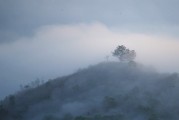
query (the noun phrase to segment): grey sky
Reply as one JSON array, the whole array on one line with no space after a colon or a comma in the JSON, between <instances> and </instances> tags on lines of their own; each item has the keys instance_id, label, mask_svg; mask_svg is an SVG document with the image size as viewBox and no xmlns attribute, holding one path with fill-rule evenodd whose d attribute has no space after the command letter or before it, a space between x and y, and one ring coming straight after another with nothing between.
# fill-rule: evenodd
<instances>
[{"instance_id":1,"label":"grey sky","mask_svg":"<svg viewBox=\"0 0 179 120\"><path fill-rule=\"evenodd\" d=\"M45 25L54 24L64 24L87 23L96 21L101 22L109 26L114 26L123 27L126 29L131 29L134 31L138 30L141 31L147 31L149 28L148 32L166 30L166 27L170 27L170 31L175 30L179 23L179 18L178 14L179 8L178 9L179 1L177 0L111 0L52 0L0 0L0 33L1 37L0 42L6 42L14 39L9 36L31 35L34 31L36 29L41 26Z\"/></svg>"},{"instance_id":2,"label":"grey sky","mask_svg":"<svg viewBox=\"0 0 179 120\"><path fill-rule=\"evenodd\" d=\"M109 54L117 44L125 44L131 48L136 50L138 54L138 61L145 61L147 63L154 63L160 70L167 71L179 71L179 66L175 65L179 59L177 51L179 47L178 39L179 23L179 18L178 14L179 8L179 0L0 0L0 99L6 95L17 90L20 84L25 84L32 80L34 80L38 77L46 80L52 78L71 73L78 69L80 67L84 67L104 60L105 56ZM157 61L147 60L147 54L152 56L148 56L157 58ZM170 55L171 59L164 59L165 55ZM150 48L151 46L154 48L151 53ZM171 45L170 48L166 45ZM162 63L161 60L165 60Z\"/></svg>"}]
</instances>

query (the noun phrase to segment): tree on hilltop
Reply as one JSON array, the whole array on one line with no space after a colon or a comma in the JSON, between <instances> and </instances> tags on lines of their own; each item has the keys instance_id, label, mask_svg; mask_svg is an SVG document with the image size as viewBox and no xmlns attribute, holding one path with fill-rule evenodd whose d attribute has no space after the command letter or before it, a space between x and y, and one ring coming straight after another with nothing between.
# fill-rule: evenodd
<instances>
[{"instance_id":1,"label":"tree on hilltop","mask_svg":"<svg viewBox=\"0 0 179 120\"><path fill-rule=\"evenodd\" d=\"M119 45L119 47L118 45L112 54L114 54L112 55L118 58L121 62L128 61L126 62L130 62L134 60L136 56L136 54L135 50L132 50L128 49L123 45Z\"/></svg>"}]
</instances>

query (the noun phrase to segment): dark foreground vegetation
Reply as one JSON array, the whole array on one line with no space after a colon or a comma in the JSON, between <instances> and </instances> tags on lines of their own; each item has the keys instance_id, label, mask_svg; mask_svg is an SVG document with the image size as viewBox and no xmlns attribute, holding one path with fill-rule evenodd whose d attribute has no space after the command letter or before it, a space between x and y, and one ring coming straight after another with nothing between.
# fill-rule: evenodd
<instances>
[{"instance_id":1,"label":"dark foreground vegetation","mask_svg":"<svg viewBox=\"0 0 179 120\"><path fill-rule=\"evenodd\" d=\"M81 70L71 75L58 78L55 79L34 87L30 85L17 93L9 96L0 103L0 120L178 120L179 118L179 78L178 74L162 74L157 72L151 68L146 68L141 65L134 62L108 62L102 63Z\"/></svg>"}]
</instances>

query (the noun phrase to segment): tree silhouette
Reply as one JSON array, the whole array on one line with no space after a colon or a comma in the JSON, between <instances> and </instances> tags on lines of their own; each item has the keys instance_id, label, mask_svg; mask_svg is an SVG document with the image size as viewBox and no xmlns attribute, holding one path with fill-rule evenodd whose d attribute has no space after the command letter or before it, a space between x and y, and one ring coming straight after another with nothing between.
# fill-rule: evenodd
<instances>
[{"instance_id":1,"label":"tree silhouette","mask_svg":"<svg viewBox=\"0 0 179 120\"><path fill-rule=\"evenodd\" d=\"M117 46L117 47L112 54L113 54L113 56L117 57L121 62L125 61L129 61L127 62L132 61L134 60L136 56L136 52L134 50L130 50L128 49L123 45L119 46L121 45Z\"/></svg>"}]
</instances>

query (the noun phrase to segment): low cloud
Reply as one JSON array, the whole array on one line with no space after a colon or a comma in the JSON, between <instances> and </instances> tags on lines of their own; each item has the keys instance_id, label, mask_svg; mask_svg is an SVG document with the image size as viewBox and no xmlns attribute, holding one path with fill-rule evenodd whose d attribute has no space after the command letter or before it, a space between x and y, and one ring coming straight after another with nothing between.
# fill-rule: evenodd
<instances>
[{"instance_id":1,"label":"low cloud","mask_svg":"<svg viewBox=\"0 0 179 120\"><path fill-rule=\"evenodd\" d=\"M143 32L144 33L149 32L154 34L159 33L171 34L177 36L178 36L179 24L179 18L178 14L179 8L178 9L179 0L155 0L157 1L139 0L136 1L132 0L113 0L115 1L107 0L92 0L88 1L80 0L75 1L71 0L65 0L67 1L59 0L18 0L14 1L6 0L0 0L0 17L1 15L0 24L0 43L12 42L17 40L12 38L17 35L23 36L22 35L29 36L34 33L34 30L42 26L52 24L67 24L86 23L90 23L95 21L99 21L103 23L108 26L113 27L117 26L121 28L133 31ZM3 36L1 33L2 30Z\"/></svg>"},{"instance_id":2,"label":"low cloud","mask_svg":"<svg viewBox=\"0 0 179 120\"><path fill-rule=\"evenodd\" d=\"M46 80L52 78L68 74L73 72L80 68L103 61L105 61L105 56L110 55L117 45L120 44L126 45L128 48L136 50L137 54L137 61L148 65L152 65L163 72L169 71L170 72L179 72L179 66L177 66L179 46L179 42L177 38L173 38L168 36L156 36L148 34L142 34L136 33L124 32L119 29L108 28L103 24L97 22L92 24L86 24L64 25L51 25L42 27L37 30L35 34L31 37L22 37L13 43L5 44L0 44L0 63L1 67L0 70L2 74L0 83L0 88L4 90L14 87L12 91L14 91L14 88L18 88L21 83L27 83L31 80L35 79L38 77ZM4 84L9 85L8 88L3 88ZM113 60L112 56L110 56L109 60Z\"/></svg>"}]
</instances>

